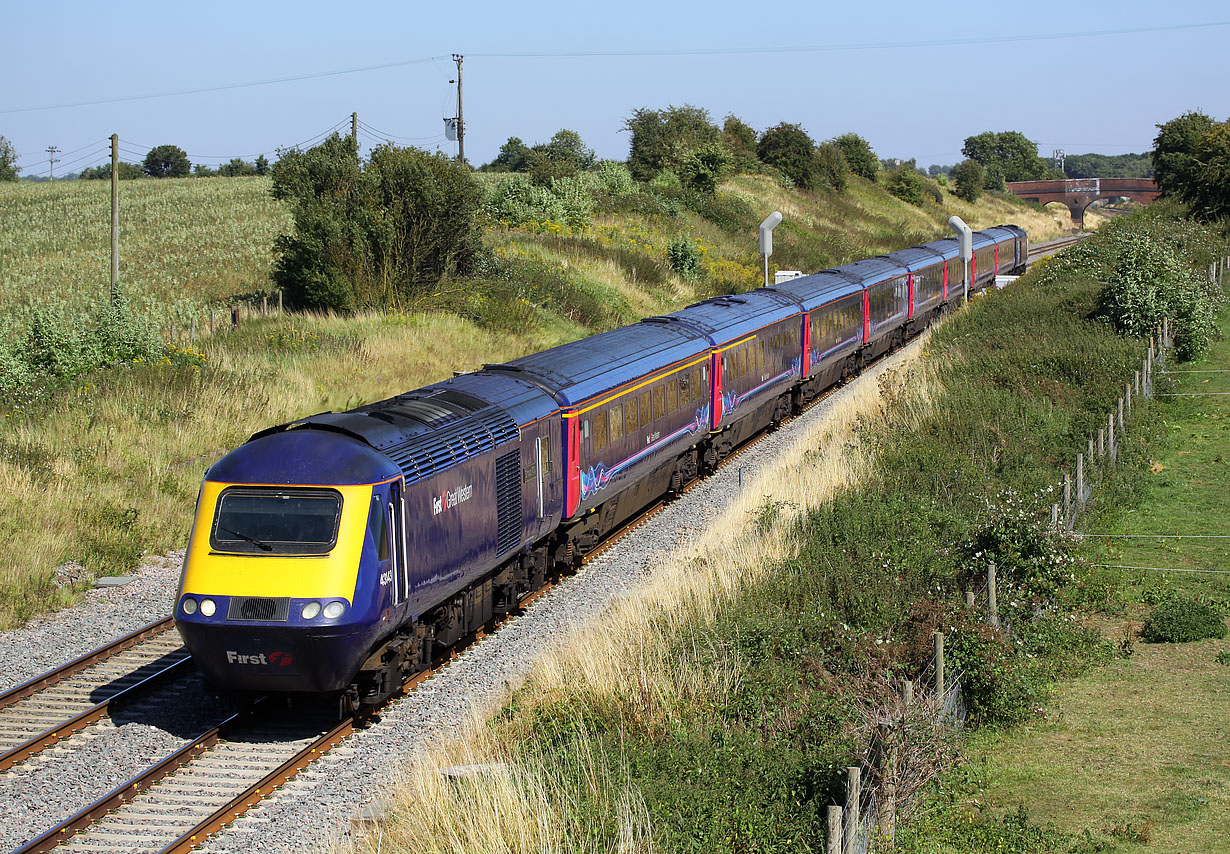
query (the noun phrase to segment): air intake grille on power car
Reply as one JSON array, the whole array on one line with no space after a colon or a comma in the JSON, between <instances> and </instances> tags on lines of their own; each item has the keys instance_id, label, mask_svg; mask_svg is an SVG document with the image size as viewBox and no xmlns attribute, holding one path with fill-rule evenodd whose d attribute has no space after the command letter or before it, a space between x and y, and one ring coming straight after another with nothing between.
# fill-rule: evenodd
<instances>
[{"instance_id":1,"label":"air intake grille on power car","mask_svg":"<svg viewBox=\"0 0 1230 854\"><path fill-rule=\"evenodd\" d=\"M497 554L502 554L517 546L520 542L521 536L520 452L518 449L502 455L496 461L497 533Z\"/></svg>"},{"instance_id":2,"label":"air intake grille on power car","mask_svg":"<svg viewBox=\"0 0 1230 854\"><path fill-rule=\"evenodd\" d=\"M279 598L249 597L233 597L229 603L227 620L241 620L285 622L288 618L290 602L289 597Z\"/></svg>"}]
</instances>

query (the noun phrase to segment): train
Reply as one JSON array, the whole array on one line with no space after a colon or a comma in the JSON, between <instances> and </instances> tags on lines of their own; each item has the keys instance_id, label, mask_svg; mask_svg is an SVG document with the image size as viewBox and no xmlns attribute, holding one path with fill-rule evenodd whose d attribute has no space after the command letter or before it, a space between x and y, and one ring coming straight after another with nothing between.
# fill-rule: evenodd
<instances>
[{"instance_id":1,"label":"train","mask_svg":"<svg viewBox=\"0 0 1230 854\"><path fill-rule=\"evenodd\" d=\"M326 412L265 429L209 467L202 484L174 607L177 628L208 684L228 693L335 695L350 710L382 702L464 637L514 609L552 577L577 565L604 537L654 502L676 496L753 436L775 425L929 325L963 298L966 269L951 237L738 294L708 299L683 309L429 385L344 412ZM1024 271L1029 243L1024 229L1005 224L974 233L967 291L982 291L1000 274Z\"/></svg>"}]
</instances>

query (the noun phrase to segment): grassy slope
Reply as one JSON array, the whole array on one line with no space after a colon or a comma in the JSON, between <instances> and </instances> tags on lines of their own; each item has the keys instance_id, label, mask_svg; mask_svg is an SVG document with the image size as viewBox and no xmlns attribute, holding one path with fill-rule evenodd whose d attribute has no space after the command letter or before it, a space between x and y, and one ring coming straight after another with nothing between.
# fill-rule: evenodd
<instances>
[{"instance_id":1,"label":"grassy slope","mask_svg":"<svg viewBox=\"0 0 1230 854\"><path fill-rule=\"evenodd\" d=\"M1060 687L1046 718L1005 736L989 733L975 740L971 752L985 763L986 784L978 797L994 809L1012 809L1023 802L1034 820L1073 834L1086 830L1118 852L1230 852L1225 820L1230 808L1230 666L1215 661L1216 652L1230 649L1226 639L1185 644L1137 644L1135 654ZM1152 468L1138 506L1102 528L1110 533L1185 533L1230 534L1225 502L1230 489L1230 397L1177 397L1155 399L1168 431L1152 453ZM1227 540L1105 540L1091 541L1085 550L1091 562L1229 571ZM1223 598L1230 594L1230 575L1112 571L1127 606L1122 619L1103 621L1104 632L1121 639L1125 620L1134 626L1146 609L1130 603L1157 586ZM1230 370L1230 309L1225 309L1219 322L1223 337L1203 360L1169 366L1184 370ZM1174 374L1157 389L1181 392L1230 390L1230 374Z\"/></svg>"},{"instance_id":2,"label":"grassy slope","mask_svg":"<svg viewBox=\"0 0 1230 854\"><path fill-rule=\"evenodd\" d=\"M491 229L485 240L504 257L539 263L537 289L495 312L475 308L487 295L429 297L425 305L461 306L462 317L437 311L349 318L287 316L253 321L240 331L193 344L198 355L161 363L122 366L79 381L33 412L6 412L0 430L0 530L8 546L0 573L0 626L20 622L40 610L64 605L95 575L127 571L144 551L162 552L184 544L199 477L212 461L262 427L326 409L343 409L449 376L452 371L514 357L588 334L593 317L606 327L679 307L715 289L752 287L760 281L754 227L733 234L685 209L678 217L599 214L586 232ZM122 186L122 280L125 292L163 306L178 301L198 305L267 287L271 239L289 220L268 195L268 178L127 181ZM109 264L107 182L0 185L0 297L13 304L35 294L71 301L106 292ZM791 219L779 233L777 260L784 266L810 269L890 250L947 234L945 208L917 209L856 178L845 195L788 193L763 177L739 176L722 191L745 198L753 212L780 207ZM1045 237L1051 216L985 196L975 208L957 202L953 208L978 227L1010 219ZM704 249L704 281L682 282L665 263L666 244L679 233L694 235ZM75 563L57 580L54 567Z\"/></svg>"}]
</instances>

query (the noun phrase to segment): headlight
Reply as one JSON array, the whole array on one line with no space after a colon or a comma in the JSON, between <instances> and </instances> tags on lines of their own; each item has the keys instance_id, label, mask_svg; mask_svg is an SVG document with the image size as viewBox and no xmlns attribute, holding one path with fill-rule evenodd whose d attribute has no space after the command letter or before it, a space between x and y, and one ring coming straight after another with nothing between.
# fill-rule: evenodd
<instances>
[{"instance_id":1,"label":"headlight","mask_svg":"<svg viewBox=\"0 0 1230 854\"><path fill-rule=\"evenodd\" d=\"M305 604L302 609L301 614L302 619L309 620L314 618L320 614L321 610L320 602L312 601Z\"/></svg>"},{"instance_id":2,"label":"headlight","mask_svg":"<svg viewBox=\"0 0 1230 854\"><path fill-rule=\"evenodd\" d=\"M206 617L210 617L214 615L216 611L216 604L212 599L206 598L201 600L200 605L200 613Z\"/></svg>"},{"instance_id":3,"label":"headlight","mask_svg":"<svg viewBox=\"0 0 1230 854\"><path fill-rule=\"evenodd\" d=\"M333 601L326 605L323 610L325 618L335 619L341 616L344 612L346 606L344 602L338 601Z\"/></svg>"},{"instance_id":4,"label":"headlight","mask_svg":"<svg viewBox=\"0 0 1230 854\"><path fill-rule=\"evenodd\" d=\"M182 609L185 614L190 615L195 614L197 610L197 603L195 599L189 598L185 598L182 603Z\"/></svg>"}]
</instances>

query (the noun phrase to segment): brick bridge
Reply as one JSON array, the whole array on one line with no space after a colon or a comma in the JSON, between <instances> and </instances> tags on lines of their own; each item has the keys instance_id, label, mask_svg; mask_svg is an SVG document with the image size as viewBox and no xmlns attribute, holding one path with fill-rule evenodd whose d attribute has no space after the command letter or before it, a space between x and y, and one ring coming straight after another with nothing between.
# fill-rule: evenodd
<instances>
[{"instance_id":1,"label":"brick bridge","mask_svg":"<svg viewBox=\"0 0 1230 854\"><path fill-rule=\"evenodd\" d=\"M1086 208L1095 200L1111 197L1126 197L1145 205L1157 198L1160 192L1151 178L1083 178L1079 179L1008 182L1007 189L1026 201L1032 201L1044 204L1051 202L1061 202L1069 208L1074 225L1083 227L1083 216Z\"/></svg>"}]
</instances>

